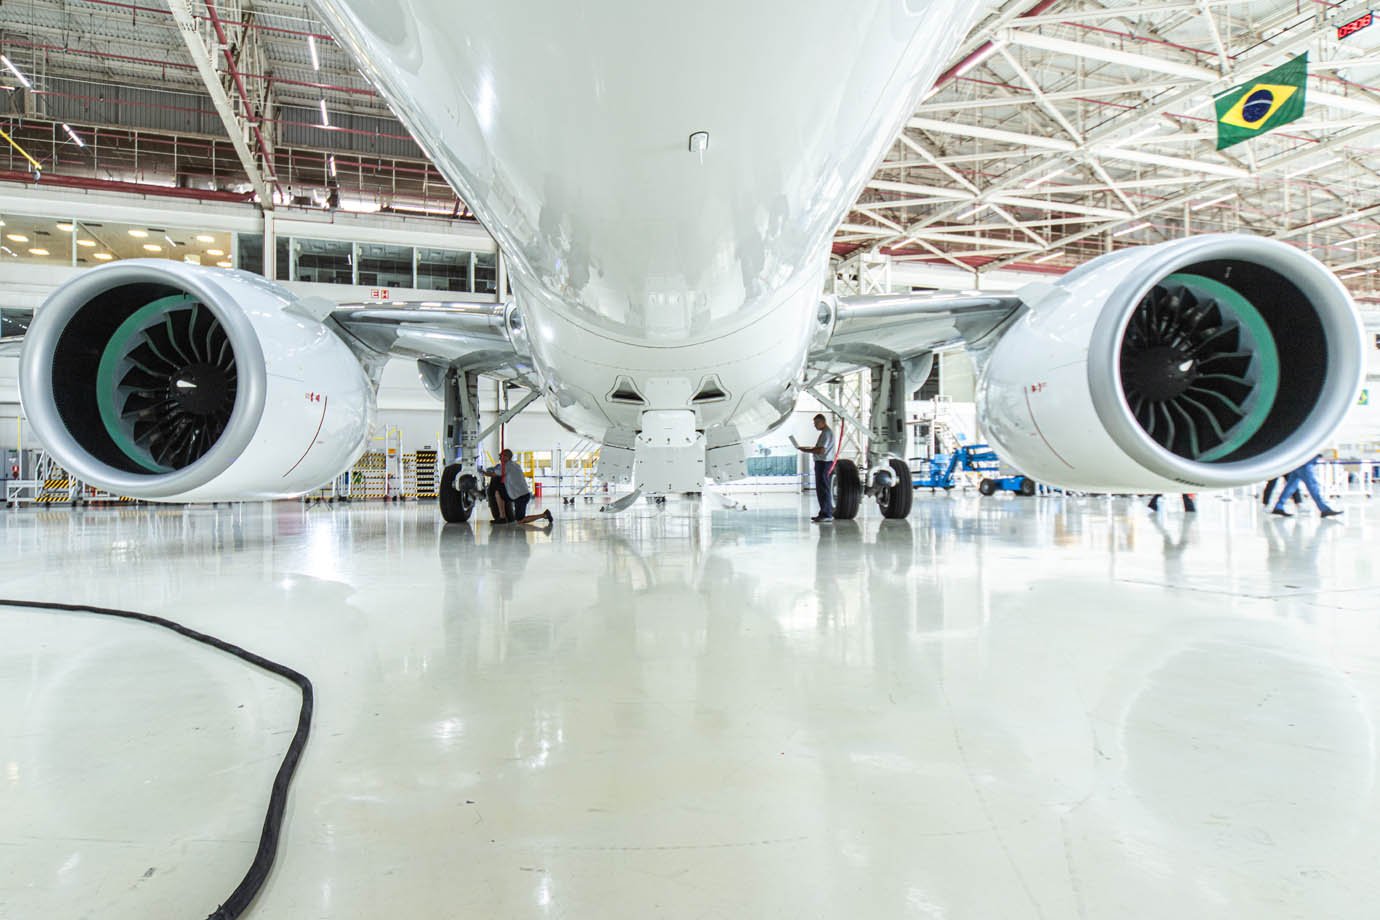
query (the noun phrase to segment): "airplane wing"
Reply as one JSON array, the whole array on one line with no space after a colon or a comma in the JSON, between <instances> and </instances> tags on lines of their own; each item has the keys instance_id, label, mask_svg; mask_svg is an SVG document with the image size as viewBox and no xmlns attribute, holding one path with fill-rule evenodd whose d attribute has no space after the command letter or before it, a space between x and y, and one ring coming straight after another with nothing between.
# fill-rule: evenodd
<instances>
[{"instance_id":1,"label":"airplane wing","mask_svg":"<svg viewBox=\"0 0 1380 920\"><path fill-rule=\"evenodd\" d=\"M962 346L978 351L995 341L1000 331L1020 314L1025 304L1020 295L971 292L926 292L922 293L826 297L820 304L817 333L808 355L809 379L816 381L899 361L910 366L907 377L928 376L928 362L936 351Z\"/></svg>"},{"instance_id":2,"label":"airplane wing","mask_svg":"<svg viewBox=\"0 0 1380 920\"><path fill-rule=\"evenodd\" d=\"M430 389L451 368L488 375L539 390L539 377L524 350L525 334L512 303L426 302L345 303L332 308L325 318L357 351L378 360L389 357L415 358Z\"/></svg>"}]
</instances>

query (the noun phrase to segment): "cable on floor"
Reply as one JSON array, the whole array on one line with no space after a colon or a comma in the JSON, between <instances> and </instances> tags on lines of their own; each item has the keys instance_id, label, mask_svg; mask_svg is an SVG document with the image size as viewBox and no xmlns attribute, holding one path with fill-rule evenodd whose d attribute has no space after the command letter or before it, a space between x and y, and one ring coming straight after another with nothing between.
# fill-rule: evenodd
<instances>
[{"instance_id":1,"label":"cable on floor","mask_svg":"<svg viewBox=\"0 0 1380 920\"><path fill-rule=\"evenodd\" d=\"M241 881L221 905L208 916L207 920L236 920L246 911L267 879L274 863L289 789L308 738L314 706L313 685L305 675L240 647L163 618L138 612L84 605L9 599L0 599L0 606L31 609L86 613L138 621L164 628L194 641L235 656L263 670L281 677L295 684L301 692L301 705L296 729L275 777L256 855Z\"/></svg>"}]
</instances>

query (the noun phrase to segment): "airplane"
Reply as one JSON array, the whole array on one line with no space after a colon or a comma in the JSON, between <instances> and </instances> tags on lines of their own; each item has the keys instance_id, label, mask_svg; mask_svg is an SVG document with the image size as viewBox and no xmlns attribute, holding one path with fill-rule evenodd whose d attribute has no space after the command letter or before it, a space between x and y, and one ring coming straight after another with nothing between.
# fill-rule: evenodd
<instances>
[{"instance_id":1,"label":"airplane","mask_svg":"<svg viewBox=\"0 0 1380 920\"><path fill-rule=\"evenodd\" d=\"M304 493L346 470L365 448L381 369L391 357L416 359L424 384L443 401L446 460L439 505L446 522L467 521L482 493L473 472L481 436L476 384L481 373L530 389L560 424L600 443L598 476L652 495L688 492L745 476L748 445L787 421L800 395L841 374L867 371L872 389L868 456L836 463L836 517L854 518L867 497L890 519L910 513L912 480L905 462L905 399L927 379L937 350L966 346L977 362L979 424L1002 457L1031 477L1054 485L1100 492L1181 492L1254 483L1300 465L1328 439L1354 401L1364 372L1363 329L1348 292L1320 262L1281 241L1217 234L1110 252L1053 281L1006 295L965 292L850 297L824 294L831 236L922 95L931 88L980 9L968 0L857 0L843 8L825 0L705 0L692 4L591 2L457 3L452 0L317 0L320 15L508 257L513 296L497 304L346 305L295 296L259 275L156 260L127 260L88 270L56 289L32 319L20 363L21 399L32 428L72 475L115 494L160 501L270 499Z\"/></svg>"}]
</instances>

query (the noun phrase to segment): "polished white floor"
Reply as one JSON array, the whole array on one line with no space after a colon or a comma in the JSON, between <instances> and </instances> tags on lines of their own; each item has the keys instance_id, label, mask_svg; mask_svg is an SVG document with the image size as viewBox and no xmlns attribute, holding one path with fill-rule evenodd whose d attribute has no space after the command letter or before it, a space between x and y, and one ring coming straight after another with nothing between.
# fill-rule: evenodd
<instances>
[{"instance_id":1,"label":"polished white floor","mask_svg":"<svg viewBox=\"0 0 1380 920\"><path fill-rule=\"evenodd\" d=\"M619 517L561 513L551 534L479 525L443 528L431 507L252 505L232 508L0 511L0 596L118 605L176 618L299 668L317 684L317 722L295 787L276 872L250 915L257 920L323 918L1071 918L1375 918L1380 897L1380 815L1374 721L1380 700L1379 508L1353 498L1340 521L1267 519L1253 502L1204 497L1196 518L1119 500L919 495L909 522L808 523L808 499L759 497L749 512L641 506ZM0 608L0 918L204 918L233 886L252 856L270 780L296 717L296 690L227 657L138 624Z\"/></svg>"}]
</instances>

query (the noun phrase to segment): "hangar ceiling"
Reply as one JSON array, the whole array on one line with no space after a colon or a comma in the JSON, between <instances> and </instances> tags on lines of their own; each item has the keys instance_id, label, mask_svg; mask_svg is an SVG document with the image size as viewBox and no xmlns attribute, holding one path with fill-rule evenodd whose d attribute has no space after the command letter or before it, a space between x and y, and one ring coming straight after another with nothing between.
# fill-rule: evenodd
<instances>
[{"instance_id":1,"label":"hangar ceiling","mask_svg":"<svg viewBox=\"0 0 1380 920\"><path fill-rule=\"evenodd\" d=\"M837 254L881 252L902 260L939 262L981 271L1010 267L1058 272L1106 250L1202 232L1239 230L1288 239L1332 266L1358 296L1380 300L1380 26L1338 40L1337 26L1366 11L1364 5L1304 0L1008 0L995 3L963 45L937 88L922 102L835 237ZM260 189L282 204L322 207L334 185L342 208L467 217L463 204L302 0L11 0L0 5L0 49L32 85L25 88L11 70L1 70L0 123L44 165L45 181L103 186L113 183L181 186L188 194L248 200ZM1213 96L1307 51L1310 55L1308 106L1303 119L1236 147L1217 152ZM29 169L11 150L0 163L13 179Z\"/></svg>"}]
</instances>

